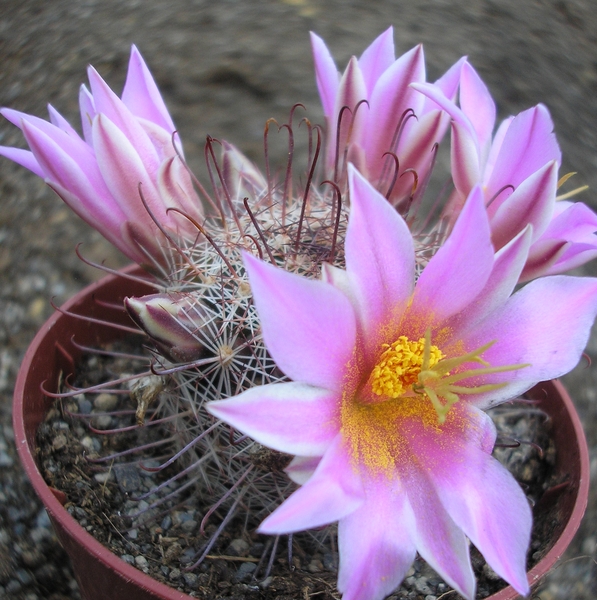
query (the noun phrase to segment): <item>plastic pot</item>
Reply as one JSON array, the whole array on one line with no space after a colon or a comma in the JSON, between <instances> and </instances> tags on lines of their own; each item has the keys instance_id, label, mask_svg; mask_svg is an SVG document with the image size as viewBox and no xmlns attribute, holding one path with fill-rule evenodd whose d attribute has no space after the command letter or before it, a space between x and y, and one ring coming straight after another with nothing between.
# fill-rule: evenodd
<instances>
[{"instance_id":1,"label":"plastic pot","mask_svg":"<svg viewBox=\"0 0 597 600\"><path fill-rule=\"evenodd\" d=\"M92 346L118 339L123 334L116 329L82 320L57 312L42 327L29 347L21 366L15 387L13 420L15 440L23 466L46 509L61 543L70 557L83 600L191 600L191 597L154 580L110 552L81 527L62 505L66 500L63 493L47 486L36 463L36 431L54 401L43 394L42 387L55 391L59 377L72 373L81 352L72 342L73 337L79 345ZM551 515L557 516L553 539L544 558L528 572L529 581L533 587L552 567L565 551L578 528L587 504L589 485L589 462L587 445L579 418L567 393L558 380L538 384L532 391L532 397L540 401L540 407L552 418L557 457L556 469L559 485L547 491L536 506L536 510L549 510ZM126 312L114 305L125 296L147 294L153 290L149 286L116 276L108 276L76 295L63 306L64 310L106 321L131 324ZM489 600L512 600L519 597L510 586L491 596Z\"/></svg>"}]
</instances>

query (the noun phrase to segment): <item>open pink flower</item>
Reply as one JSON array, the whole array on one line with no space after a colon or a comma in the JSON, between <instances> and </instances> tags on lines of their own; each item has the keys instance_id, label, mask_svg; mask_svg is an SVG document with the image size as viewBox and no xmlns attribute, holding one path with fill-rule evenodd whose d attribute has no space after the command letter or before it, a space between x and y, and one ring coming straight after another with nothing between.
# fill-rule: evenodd
<instances>
[{"instance_id":1,"label":"open pink flower","mask_svg":"<svg viewBox=\"0 0 597 600\"><path fill-rule=\"evenodd\" d=\"M154 222L153 217L165 228L177 233L196 235L196 231L188 221L175 212L167 212L167 208L174 208L196 219L200 218L202 210L186 168L177 154L173 141L174 125L156 85L137 48L133 46L126 80L121 99L114 93L91 66L88 70L91 92L83 85L80 92L80 105L83 139L53 107L49 106L50 122L10 109L2 109L3 116L22 129L31 151L0 146L0 153L42 177L74 211L131 259L141 264L163 263L166 244Z\"/></svg>"},{"instance_id":2,"label":"open pink flower","mask_svg":"<svg viewBox=\"0 0 597 600\"><path fill-rule=\"evenodd\" d=\"M318 89L327 123L326 166L331 178L338 180L344 177L349 160L384 194L391 188L390 200L397 205L410 196L417 182L421 190L434 160L434 144L442 139L449 121L446 115L431 101L410 87L411 83L425 82L425 69L423 49L420 45L396 59L393 38L391 27L371 43L359 58L353 57L341 76L323 39L312 33L311 37ZM454 98L457 91L463 59L450 68L435 84L444 96ZM398 179L392 184L396 168L394 160L388 153L393 153L399 160Z\"/></svg>"},{"instance_id":3,"label":"open pink flower","mask_svg":"<svg viewBox=\"0 0 597 600\"><path fill-rule=\"evenodd\" d=\"M558 171L561 161L561 154L553 129L553 123L546 107L540 104L504 121L493 135L496 111L494 102L487 88L471 65L466 62L462 68L460 87L460 108L437 87L415 83L413 87L422 92L444 109L452 118L452 175L456 191L449 204L448 212L454 220L474 186L481 183L490 220L493 242L497 250L503 247L530 223L533 227L532 244L527 263L521 275L521 280L528 280L539 276L560 273L580 265L597 256L597 216L584 204L557 201Z\"/></svg>"},{"instance_id":4,"label":"open pink flower","mask_svg":"<svg viewBox=\"0 0 597 600\"><path fill-rule=\"evenodd\" d=\"M301 487L264 521L259 530L272 534L290 533L338 521L340 563L338 587L346 600L380 600L400 584L417 552L451 585L466 598L475 598L475 582L470 562L467 538L481 551L493 569L524 595L530 591L524 571L532 517L526 498L510 473L491 456L496 434L493 423L482 409L518 396L538 381L556 377L576 366L597 310L597 280L558 276L538 279L511 296L526 260L530 241L530 227L494 256L481 189L474 187L448 239L424 269L416 283L413 239L404 220L360 174L349 167L351 206L345 245L346 271L325 266L323 282L294 275L247 255L245 262L266 345L279 367L292 381L255 387L236 397L208 404L208 411L270 448L296 455L286 471Z\"/></svg>"}]
</instances>

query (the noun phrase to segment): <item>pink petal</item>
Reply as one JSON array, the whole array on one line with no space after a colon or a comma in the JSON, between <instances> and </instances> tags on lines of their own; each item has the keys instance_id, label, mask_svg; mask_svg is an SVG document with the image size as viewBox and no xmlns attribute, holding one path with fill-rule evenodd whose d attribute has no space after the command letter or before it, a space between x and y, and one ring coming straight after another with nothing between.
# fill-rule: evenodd
<instances>
[{"instance_id":1,"label":"pink petal","mask_svg":"<svg viewBox=\"0 0 597 600\"><path fill-rule=\"evenodd\" d=\"M169 242L167 242L163 235L156 230L148 228L146 224L141 224L130 221L123 221L120 227L120 236L131 250L125 253L150 273L155 273L159 275L164 272L164 265L170 264L172 251Z\"/></svg>"},{"instance_id":2,"label":"pink petal","mask_svg":"<svg viewBox=\"0 0 597 600\"><path fill-rule=\"evenodd\" d=\"M410 335L423 335L427 327L433 327L432 323L439 323L462 310L471 303L484 287L493 267L494 253L490 239L489 226L484 205L484 199L480 188L476 187L470 194L449 238L433 257L421 274L417 283L414 294L412 316L409 320L417 330Z\"/></svg>"},{"instance_id":3,"label":"pink petal","mask_svg":"<svg viewBox=\"0 0 597 600\"><path fill-rule=\"evenodd\" d=\"M47 180L46 181L49 187L81 218L101 234L113 245L131 260L142 265L146 262L145 257L141 254L136 246L131 244L121 234L122 221L114 223L110 223L109 219L113 217L113 214L101 214L106 209L100 201L97 207L88 202L82 202L81 199L57 183Z\"/></svg>"},{"instance_id":4,"label":"pink petal","mask_svg":"<svg viewBox=\"0 0 597 600\"><path fill-rule=\"evenodd\" d=\"M80 86L79 99L79 105L81 117L82 128L85 141L90 145L92 145L92 123L96 113L93 97L85 85L84 84Z\"/></svg>"},{"instance_id":5,"label":"pink petal","mask_svg":"<svg viewBox=\"0 0 597 600\"><path fill-rule=\"evenodd\" d=\"M460 460L454 460L451 469L434 469L431 476L437 488L438 495L450 516L483 555L493 570L510 584L523 596L528 596L529 586L526 575L526 556L530 540L532 516L528 502L519 485L508 471L496 460L486 453L474 447L468 447L461 455Z\"/></svg>"},{"instance_id":6,"label":"pink petal","mask_svg":"<svg viewBox=\"0 0 597 600\"><path fill-rule=\"evenodd\" d=\"M8 108L0 108L0 114L11 123L20 129L22 129L22 122L26 121L34 125L39 129L47 133L49 129L57 129L56 126L38 117L24 113L23 112Z\"/></svg>"},{"instance_id":7,"label":"pink petal","mask_svg":"<svg viewBox=\"0 0 597 600\"><path fill-rule=\"evenodd\" d=\"M439 79L434 82L433 86L439 89L444 96L451 101L454 101L459 87L462 67L466 61L466 57L462 57L443 74ZM437 106L434 101L426 97L425 103L422 112L423 115L432 110L436 110Z\"/></svg>"},{"instance_id":8,"label":"pink petal","mask_svg":"<svg viewBox=\"0 0 597 600\"><path fill-rule=\"evenodd\" d=\"M462 198L466 198L475 185L479 184L481 180L481 171L482 165L480 161L480 152L477 140L471 136L469 130L461 124L454 121L452 125L451 154L451 168L453 181L456 189Z\"/></svg>"},{"instance_id":9,"label":"pink petal","mask_svg":"<svg viewBox=\"0 0 597 600\"><path fill-rule=\"evenodd\" d=\"M208 412L266 446L285 453L306 456L322 456L338 432L338 406L340 399L335 392L294 382L258 386L250 389L237 396L221 401L211 402L206 405Z\"/></svg>"},{"instance_id":10,"label":"pink petal","mask_svg":"<svg viewBox=\"0 0 597 600\"><path fill-rule=\"evenodd\" d=\"M340 561L338 581L338 589L343 595L343 600L382 600L396 588L404 578L416 555L415 545L410 538L407 522L412 521L413 517L406 495L403 490L393 490L389 481L379 483L368 490L366 503L339 522L338 530L339 550Z\"/></svg>"},{"instance_id":11,"label":"pink petal","mask_svg":"<svg viewBox=\"0 0 597 600\"><path fill-rule=\"evenodd\" d=\"M57 127L61 129L66 133L76 138L80 138L78 134L68 122L52 105L48 104L48 110L50 118L51 123Z\"/></svg>"},{"instance_id":12,"label":"pink petal","mask_svg":"<svg viewBox=\"0 0 597 600\"><path fill-rule=\"evenodd\" d=\"M289 533L322 526L344 518L353 512L363 504L365 496L360 476L356 473L344 445L342 437L339 433L326 452L314 473L307 483L296 491L261 524L258 530L260 533L277 534Z\"/></svg>"},{"instance_id":13,"label":"pink petal","mask_svg":"<svg viewBox=\"0 0 597 600\"><path fill-rule=\"evenodd\" d=\"M504 200L499 202L499 196L488 208L493 244L497 250L504 246L529 224L533 225L533 235L534 241L544 232L552 218L557 190L557 164L552 161L522 182L514 192ZM494 208L494 204L499 203L498 206Z\"/></svg>"},{"instance_id":14,"label":"pink petal","mask_svg":"<svg viewBox=\"0 0 597 600\"><path fill-rule=\"evenodd\" d=\"M296 456L291 461L287 467L284 470L290 479L294 482L300 485L304 485L313 475L322 458L320 457L306 457Z\"/></svg>"},{"instance_id":15,"label":"pink petal","mask_svg":"<svg viewBox=\"0 0 597 600\"><path fill-rule=\"evenodd\" d=\"M124 214L118 207L105 185L94 159L85 155L91 152L88 146L80 140L76 141L63 131L53 126L52 138L27 121L23 121L23 133L45 177L70 193L77 199L75 204L69 206L86 221L105 235L105 230L118 231L121 222L124 218ZM77 152L80 143L87 152Z\"/></svg>"},{"instance_id":16,"label":"pink petal","mask_svg":"<svg viewBox=\"0 0 597 600\"><path fill-rule=\"evenodd\" d=\"M3 146L0 146L0 155L4 156L10 160L28 169L38 176L44 179L46 176L44 172L32 152L22 149Z\"/></svg>"},{"instance_id":17,"label":"pink petal","mask_svg":"<svg viewBox=\"0 0 597 600\"><path fill-rule=\"evenodd\" d=\"M476 139L476 132L470 120L457 105L444 94L443 90L433 84L422 82L414 82L410 84L411 88L421 93L436 104L449 115L457 123L458 123L467 130L472 139Z\"/></svg>"},{"instance_id":18,"label":"pink petal","mask_svg":"<svg viewBox=\"0 0 597 600\"><path fill-rule=\"evenodd\" d=\"M103 113L122 133L133 147L144 165L147 172L155 176L159 167L160 161L155 148L145 131L128 108L108 86L93 67L88 67L88 76L97 114Z\"/></svg>"},{"instance_id":19,"label":"pink petal","mask_svg":"<svg viewBox=\"0 0 597 600\"><path fill-rule=\"evenodd\" d=\"M421 46L417 46L396 60L392 66L385 71L378 81L369 99L369 118L362 144L368 157L375 164L379 163L383 154L388 151L396 151L395 141L398 127L401 121L403 113L410 108L418 115L424 103L424 98L408 86L413 82L423 82L425 78L425 71L423 51ZM406 136L413 125L410 119L401 135ZM378 177L379 171L372 175Z\"/></svg>"},{"instance_id":20,"label":"pink petal","mask_svg":"<svg viewBox=\"0 0 597 600\"><path fill-rule=\"evenodd\" d=\"M547 257L537 248L537 255L533 255L534 262L527 264L521 276L521 281L525 281L540 276L559 274L581 266L597 257L597 238L590 243L582 243L559 241L561 242L553 241L554 245L558 249L556 254Z\"/></svg>"},{"instance_id":21,"label":"pink petal","mask_svg":"<svg viewBox=\"0 0 597 600\"><path fill-rule=\"evenodd\" d=\"M552 274L550 270L555 269L556 273L560 272L556 266L570 247L571 243L561 239L540 239L531 246L528 258L520 278L521 282L529 281L537 277Z\"/></svg>"},{"instance_id":22,"label":"pink petal","mask_svg":"<svg viewBox=\"0 0 597 600\"><path fill-rule=\"evenodd\" d=\"M97 162L110 191L129 220L137 223L144 224L150 231L156 228L141 199L142 194L149 208L157 219L164 225L170 225L171 219L165 211L166 207L158 194L156 187L147 170L144 162L123 132L111 122L105 114L100 113L96 117L93 124L93 142L96 152Z\"/></svg>"},{"instance_id":23,"label":"pink petal","mask_svg":"<svg viewBox=\"0 0 597 600\"><path fill-rule=\"evenodd\" d=\"M328 166L333 167L336 161L336 147L339 148L338 163L341 170L343 166L341 160L345 149L351 142L360 140L360 133L368 116L369 108L358 103L367 99L367 92L363 76L356 58L354 56L349 62L340 82L335 100L334 111L329 124L327 156ZM338 130L338 120L342 110L342 115L340 130ZM347 106L348 110L343 110Z\"/></svg>"},{"instance_id":24,"label":"pink petal","mask_svg":"<svg viewBox=\"0 0 597 600\"><path fill-rule=\"evenodd\" d=\"M132 45L126 81L122 93L122 100L135 116L149 120L171 133L176 129L157 86L146 64L136 46Z\"/></svg>"},{"instance_id":25,"label":"pink petal","mask_svg":"<svg viewBox=\"0 0 597 600\"><path fill-rule=\"evenodd\" d=\"M449 328L455 338L462 336L464 331L472 329L486 317L505 303L509 298L518 282L528 256L531 244L532 232L531 227L529 226L496 254L493 268L485 286L474 302L461 313L454 316L445 326Z\"/></svg>"},{"instance_id":26,"label":"pink petal","mask_svg":"<svg viewBox=\"0 0 597 600\"><path fill-rule=\"evenodd\" d=\"M588 339L592 324L597 314L597 279L560 276L553 276L533 281L511 297L507 303L493 313L470 334L462 340L468 351L495 340L494 344L482 356L493 366L530 363L528 367L514 371L486 376L476 381L463 381L459 385L478 385L484 383L505 382L506 386L492 392L468 397L482 408L494 405L521 394L537 382L559 377L571 370L578 362Z\"/></svg>"},{"instance_id":27,"label":"pink petal","mask_svg":"<svg viewBox=\"0 0 597 600\"><path fill-rule=\"evenodd\" d=\"M89 160L93 160L93 151L83 141L73 128L68 125L69 129L68 133L56 125L45 120L16 110L3 108L0 112L5 118L22 130L25 123L44 133L47 136L52 139L81 164Z\"/></svg>"},{"instance_id":28,"label":"pink petal","mask_svg":"<svg viewBox=\"0 0 597 600\"><path fill-rule=\"evenodd\" d=\"M380 327L384 326L390 316L397 312L401 313L412 292L414 281L414 246L411 234L405 222L385 199L353 167L349 165L349 181L351 205L345 245L347 272L359 307L360 319L365 332L365 340L376 346L380 343L375 337Z\"/></svg>"},{"instance_id":29,"label":"pink petal","mask_svg":"<svg viewBox=\"0 0 597 600\"><path fill-rule=\"evenodd\" d=\"M336 97L339 85L340 76L334 61L327 47L322 39L311 31L311 43L315 66L317 85L325 116L329 119L333 119Z\"/></svg>"},{"instance_id":30,"label":"pink petal","mask_svg":"<svg viewBox=\"0 0 597 600\"><path fill-rule=\"evenodd\" d=\"M261 320L264 339L268 350L278 366L290 379L330 390L340 390L348 364L353 354L356 336L356 326L353 308L346 297L332 286L323 282L310 280L289 273L265 263L245 253L244 261L248 273L255 304Z\"/></svg>"},{"instance_id":31,"label":"pink petal","mask_svg":"<svg viewBox=\"0 0 597 600\"><path fill-rule=\"evenodd\" d=\"M358 63L363 75L369 97L377 81L385 70L391 66L395 59L395 54L393 36L393 28L389 27L371 43L358 60Z\"/></svg>"},{"instance_id":32,"label":"pink petal","mask_svg":"<svg viewBox=\"0 0 597 600\"><path fill-rule=\"evenodd\" d=\"M488 180L486 193L489 198L493 197L504 185L511 185L517 187L533 173L552 161L561 164L561 153L553 129L553 123L546 107L540 104L535 107L522 112L513 119L506 132L491 175Z\"/></svg>"},{"instance_id":33,"label":"pink petal","mask_svg":"<svg viewBox=\"0 0 597 600\"><path fill-rule=\"evenodd\" d=\"M187 169L178 156L176 156L164 161L160 168L157 181L159 194L165 206L177 208L198 222L202 219L203 213L201 202L196 193L191 178ZM189 221L181 217L179 220L183 227L185 222L188 229L196 229Z\"/></svg>"},{"instance_id":34,"label":"pink petal","mask_svg":"<svg viewBox=\"0 0 597 600\"><path fill-rule=\"evenodd\" d=\"M562 201L556 202L556 211L552 220L542 236L545 238L560 238L572 241L583 241L587 242L593 238L593 234L597 231L597 214L582 202L573 203Z\"/></svg>"},{"instance_id":35,"label":"pink petal","mask_svg":"<svg viewBox=\"0 0 597 600\"><path fill-rule=\"evenodd\" d=\"M572 203L560 200L556 204L556 214L539 240L532 246L530 254L530 261L522 277L529 279L541 275L548 275L557 274L582 265L596 256L597 252L597 215L588 207L582 203Z\"/></svg>"},{"instance_id":36,"label":"pink petal","mask_svg":"<svg viewBox=\"0 0 597 600\"><path fill-rule=\"evenodd\" d=\"M466 534L482 553L493 568L522 594L528 592L526 580L526 554L530 540L531 512L526 497L512 476L494 459L490 456L496 436L495 426L487 414L466 403L461 402L453 406L444 425L437 431L417 425L407 432L410 449L422 466L421 475L415 479L421 486L419 494L424 493L426 484L431 484L436 491L428 497L438 498L454 523Z\"/></svg>"},{"instance_id":37,"label":"pink petal","mask_svg":"<svg viewBox=\"0 0 597 600\"><path fill-rule=\"evenodd\" d=\"M173 135L160 126L144 118L137 117L138 122L147 135L156 150L159 160L162 161L167 158L171 158L179 155L184 158L182 146L177 134Z\"/></svg>"},{"instance_id":38,"label":"pink petal","mask_svg":"<svg viewBox=\"0 0 597 600\"><path fill-rule=\"evenodd\" d=\"M495 104L488 89L470 63L465 62L462 69L460 85L460 105L463 112L471 122L476 133L481 155L481 165L485 162L490 145L496 116L496 109Z\"/></svg>"},{"instance_id":39,"label":"pink petal","mask_svg":"<svg viewBox=\"0 0 597 600\"><path fill-rule=\"evenodd\" d=\"M415 468L409 473L405 486L414 515L413 523L409 523L410 535L419 553L432 568L450 585L468 600L474 600L476 584L470 561L468 543L464 534L444 508L426 472Z\"/></svg>"},{"instance_id":40,"label":"pink petal","mask_svg":"<svg viewBox=\"0 0 597 600\"><path fill-rule=\"evenodd\" d=\"M433 110L420 117L409 132L409 135L401 137L397 154L400 160L400 169L401 173L395 184L389 199L395 206L400 202L411 196L413 189L413 178L412 173L408 173L405 169L413 169L418 175L418 185L414 195L416 199L424 190L425 183L429 174L429 170L434 162L434 144L440 142L450 121L446 114L438 110ZM393 165L391 171L385 170L386 175L378 185L378 189L384 183L389 186L393 173ZM383 161L393 164L390 157L384 157Z\"/></svg>"},{"instance_id":41,"label":"pink petal","mask_svg":"<svg viewBox=\"0 0 597 600\"><path fill-rule=\"evenodd\" d=\"M484 167L483 180L483 185L485 186L493 170L506 134L514 117L512 116L502 121L493 138L493 141Z\"/></svg>"}]
</instances>

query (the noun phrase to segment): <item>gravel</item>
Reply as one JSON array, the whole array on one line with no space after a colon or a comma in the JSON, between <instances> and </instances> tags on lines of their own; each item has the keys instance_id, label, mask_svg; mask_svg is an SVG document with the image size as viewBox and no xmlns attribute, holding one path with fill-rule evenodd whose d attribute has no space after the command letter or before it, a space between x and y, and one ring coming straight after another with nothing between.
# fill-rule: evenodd
<instances>
[{"instance_id":1,"label":"gravel","mask_svg":"<svg viewBox=\"0 0 597 600\"><path fill-rule=\"evenodd\" d=\"M89 62L116 88L123 84L130 43L137 43L154 72L184 140L186 153L194 170L202 174L202 144L207 134L231 140L256 160L260 160L263 124L270 115L282 121L293 103L304 102L313 121L321 120L309 51L308 30L313 29L327 40L340 63L362 50L375 35L393 23L399 50L424 41L431 80L463 54L468 54L497 99L501 117L544 101L552 112L565 159L562 172L577 171L576 181L597 190L597 17L592 0L422 0L406 4L390 0L170 0L78 0L3 0L0 24L0 104L44 116L47 101L77 124L77 92ZM18 462L11 425L11 396L17 369L29 341L51 311L49 298L60 303L100 274L77 259L73 248L81 241L85 257L117 267L125 262L100 236L78 221L36 177L0 158L0 598L59 600L80 598L70 567ZM591 600L597 587L596 544L597 516L597 486L592 486L586 518L573 544L536 596L542 600L564 599ZM597 476L597 370L580 367L566 379L583 420L591 452L593 476ZM20 134L7 123L0 123L0 145L21 145ZM588 356L597 357L597 335L589 341ZM284 156L282 148L273 151L274 161ZM584 272L595 275L597 267L591 264ZM435 598L421 589L419 597ZM591 203L591 193L582 198Z\"/></svg>"}]
</instances>

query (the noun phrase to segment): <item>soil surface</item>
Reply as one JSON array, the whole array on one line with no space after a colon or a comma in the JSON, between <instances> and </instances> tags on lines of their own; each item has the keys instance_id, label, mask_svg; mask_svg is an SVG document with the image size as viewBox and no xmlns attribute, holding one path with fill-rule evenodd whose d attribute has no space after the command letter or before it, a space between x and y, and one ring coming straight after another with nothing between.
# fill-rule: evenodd
<instances>
[{"instance_id":1,"label":"soil surface","mask_svg":"<svg viewBox=\"0 0 597 600\"><path fill-rule=\"evenodd\" d=\"M78 86L85 80L85 66L91 62L116 90L122 89L131 42L138 45L155 75L182 136L190 165L201 174L202 144L207 134L228 139L259 162L264 121L271 116L283 121L294 102L305 103L314 122L321 117L307 34L312 29L327 41L341 66L379 33L392 23L399 52L423 42L431 81L465 53L488 84L503 117L542 102L550 108L564 156L563 172L576 171L578 184L587 183L591 189L580 198L596 207L597 169L597 15L594 0L423 0L407 3L394 0L92 0L3 0L0 12L0 104L42 116L49 101L76 126ZM29 341L51 311L50 298L60 303L101 274L77 260L73 249L81 241L87 258L117 266L126 262L102 238L82 223L33 175L4 159L0 159L0 597L23 600L79 598L78 591L66 558L49 527L48 520L20 468L12 436L10 399L18 366ZM593 600L597 583L597 486L593 483L586 517L572 546L537 594L542 600L563 599ZM597 476L597 370L581 366L565 379L583 420L591 452L593 471ZM19 132L7 122L0 124L0 145L23 145ZM590 337L587 354L597 357L597 336ZM597 274L595 262L584 269L585 274Z\"/></svg>"}]
</instances>

